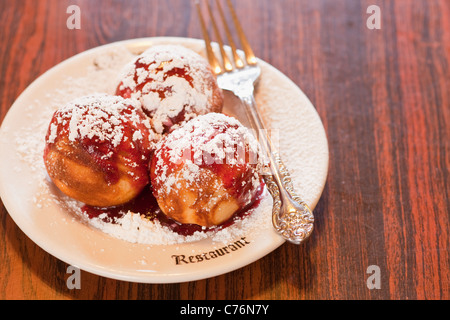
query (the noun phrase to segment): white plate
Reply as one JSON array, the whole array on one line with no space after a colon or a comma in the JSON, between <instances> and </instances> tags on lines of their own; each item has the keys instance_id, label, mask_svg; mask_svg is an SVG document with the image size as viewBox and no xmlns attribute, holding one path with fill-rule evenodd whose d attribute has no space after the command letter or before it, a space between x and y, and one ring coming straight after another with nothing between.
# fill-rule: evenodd
<instances>
[{"instance_id":1,"label":"white plate","mask_svg":"<svg viewBox=\"0 0 450 320\"><path fill-rule=\"evenodd\" d=\"M115 238L74 218L64 205L57 201L61 195L47 182L41 165L32 165L42 161L40 152L36 158L36 150L40 150L43 139L34 141L26 136L43 128L50 120L48 104L58 100L58 94L64 92L63 98L69 100L77 95L77 79L96 76L96 65L107 64L114 60L98 60L99 56L112 51L126 49L136 53L156 43L177 43L191 48L200 53L204 44L202 40L179 38L143 38L114 43L81 53L59 64L41 76L26 89L11 107L0 129L0 193L3 202L13 220L32 241L52 255L69 264L98 275L120 280L145 283L170 283L192 281L212 277L232 271L254 262L285 243L270 227L243 235L245 239L236 238L228 243L217 243L208 239L195 242L170 245L153 245L133 243ZM282 155L292 175L298 193L312 208L316 206L325 184L328 168L328 145L324 129L315 108L299 88L278 70L261 60L263 72L256 96L268 126L281 132L279 140ZM99 86L113 86L115 80L112 73L108 84L102 83L106 79L99 79ZM175 256L183 256L188 263L177 264ZM219 257L212 252L227 247ZM227 95L227 103L232 104L232 97ZM203 257L203 261L198 261L197 256ZM91 91L98 91L94 85Z\"/></svg>"}]
</instances>

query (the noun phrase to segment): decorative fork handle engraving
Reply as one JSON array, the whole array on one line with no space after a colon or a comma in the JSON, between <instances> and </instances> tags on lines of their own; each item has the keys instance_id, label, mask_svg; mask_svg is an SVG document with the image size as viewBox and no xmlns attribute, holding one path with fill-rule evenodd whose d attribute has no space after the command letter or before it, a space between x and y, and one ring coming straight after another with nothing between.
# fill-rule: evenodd
<instances>
[{"instance_id":1,"label":"decorative fork handle engraving","mask_svg":"<svg viewBox=\"0 0 450 320\"><path fill-rule=\"evenodd\" d=\"M290 175L280 157L277 153L273 153L274 156L278 165L284 187L290 196L299 206L292 207L291 210L282 210L283 201L282 198L285 197L284 201L290 201L286 199L286 195L282 195L279 187L275 180L273 175L265 175L264 178L269 192L272 196L273 200L272 218L274 227L280 235L291 243L300 244L310 236L313 230L314 222L314 217L312 212L306 203L302 201L300 197L295 192Z\"/></svg>"},{"instance_id":2,"label":"decorative fork handle engraving","mask_svg":"<svg viewBox=\"0 0 450 320\"><path fill-rule=\"evenodd\" d=\"M306 240L311 235L314 224L314 217L312 212L308 206L295 192L291 177L279 154L275 150L268 136L264 134L260 134L259 139L261 146L269 159L270 169L270 174L263 175L268 189L273 198L274 204L273 203L272 217L274 228L283 238L292 243L299 244ZM252 91L247 91L247 94L238 95L241 100L245 105L249 119L252 123L252 126L257 129L264 129L264 125L258 112Z\"/></svg>"}]
</instances>

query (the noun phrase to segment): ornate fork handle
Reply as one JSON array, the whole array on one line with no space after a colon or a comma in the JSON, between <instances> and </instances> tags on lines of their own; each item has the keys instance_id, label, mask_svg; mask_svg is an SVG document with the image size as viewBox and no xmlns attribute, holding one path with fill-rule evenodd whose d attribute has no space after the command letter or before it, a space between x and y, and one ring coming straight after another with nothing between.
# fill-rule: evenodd
<instances>
[{"instance_id":1,"label":"ornate fork handle","mask_svg":"<svg viewBox=\"0 0 450 320\"><path fill-rule=\"evenodd\" d=\"M312 232L314 224L314 217L312 212L306 203L305 204L295 192L291 177L279 154L275 150L268 135L259 133L259 138L260 144L268 158L270 167L270 174L264 175L264 179L274 202L273 207L272 218L274 227L281 236L288 241L295 244L300 244L310 236ZM253 90L249 88L250 83L240 85L241 90L235 93L241 100L245 106L248 118L252 123L253 128L264 130L264 126L261 118L256 108L256 103L253 94ZM253 82L251 86L253 89Z\"/></svg>"},{"instance_id":2,"label":"ornate fork handle","mask_svg":"<svg viewBox=\"0 0 450 320\"><path fill-rule=\"evenodd\" d=\"M295 193L289 173L278 154L274 153L279 168L281 172L284 188L288 192L291 199L287 200L285 195L283 195L273 175L265 175L264 178L268 189L273 198L274 201L272 214L273 224L275 228L280 235L291 243L300 244L310 236L313 230L314 222L314 217L310 209L306 203L302 201L300 197ZM290 208L287 210L282 208L283 202L286 207ZM297 203L292 204L292 200Z\"/></svg>"}]
</instances>

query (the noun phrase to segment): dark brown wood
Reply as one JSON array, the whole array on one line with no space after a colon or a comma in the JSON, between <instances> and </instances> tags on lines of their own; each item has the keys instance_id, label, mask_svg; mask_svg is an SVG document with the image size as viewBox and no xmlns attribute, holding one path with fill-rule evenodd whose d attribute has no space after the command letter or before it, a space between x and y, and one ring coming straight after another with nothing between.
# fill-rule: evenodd
<instances>
[{"instance_id":1,"label":"dark brown wood","mask_svg":"<svg viewBox=\"0 0 450 320\"><path fill-rule=\"evenodd\" d=\"M234 2L243 26L257 55L283 72L302 88L312 101L323 121L329 139L330 153L330 170L324 193L315 211L316 227L311 240L300 246L286 244L257 262L228 274L205 280L180 284L154 285L130 283L108 279L83 272L81 290L69 290L66 285L66 265L37 246L15 225L4 207L0 204L0 299L350 299L450 299L449 221L450 109L450 2L446 0L380 0L374 1L332 0L311 1L307 0L240 0ZM36 77L63 60L84 50L115 41L148 36L175 36L201 38L201 33L192 2L185 0L84 0L72 1L50 0L0 0L0 122L18 96ZM82 10L82 30L68 30L66 7L76 3ZM380 31L366 28L367 6L377 4L381 10L382 25ZM377 265L381 275L381 288L369 290L367 267Z\"/></svg>"}]
</instances>

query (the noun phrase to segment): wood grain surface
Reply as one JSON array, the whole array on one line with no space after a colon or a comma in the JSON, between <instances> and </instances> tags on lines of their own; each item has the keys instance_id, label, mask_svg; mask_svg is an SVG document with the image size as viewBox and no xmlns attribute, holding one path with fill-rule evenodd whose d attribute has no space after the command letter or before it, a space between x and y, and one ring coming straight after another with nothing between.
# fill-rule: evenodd
<instances>
[{"instance_id":1,"label":"wood grain surface","mask_svg":"<svg viewBox=\"0 0 450 320\"><path fill-rule=\"evenodd\" d=\"M156 285L131 283L108 279L85 272L81 273L81 289L67 289L68 266L38 247L15 224L0 202L0 299L273 299L277 300L324 299L424 299L445 300L450 298L449 220L450 112L450 1L446 0L237 0L234 5L257 55L283 72L303 90L314 104L324 124L329 141L330 165L326 187L315 211L316 221L315 230L308 242L300 246L286 244L255 263L230 273L206 280L177 284ZM174 36L202 38L193 2L186 0L0 0L0 123L14 101L29 84L52 66L82 51L116 41L147 36ZM66 26L68 5L77 4L81 10L81 30L69 30ZM369 30L366 25L369 5L377 5L381 10L381 29ZM378 266L380 274L380 288L368 289L369 266Z\"/></svg>"}]
</instances>

